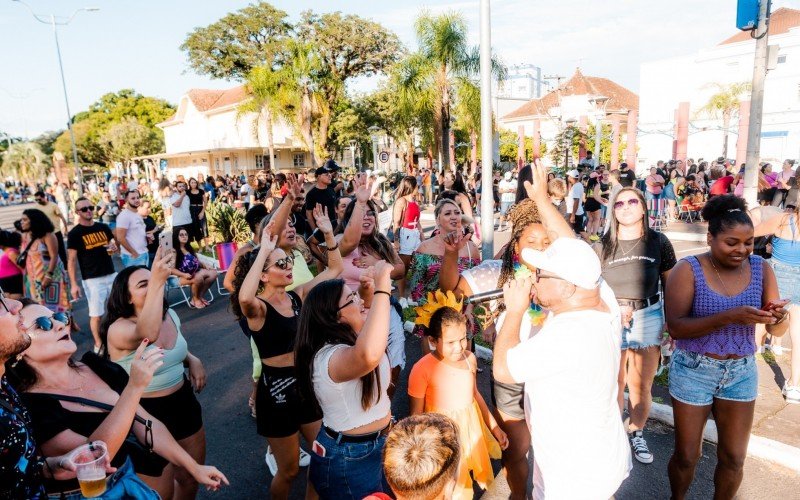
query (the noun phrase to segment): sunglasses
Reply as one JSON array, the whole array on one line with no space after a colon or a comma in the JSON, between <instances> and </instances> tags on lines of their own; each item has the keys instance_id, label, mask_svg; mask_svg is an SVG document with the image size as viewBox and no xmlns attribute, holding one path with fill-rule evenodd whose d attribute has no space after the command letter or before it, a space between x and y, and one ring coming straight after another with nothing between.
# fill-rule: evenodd
<instances>
[{"instance_id":1,"label":"sunglasses","mask_svg":"<svg viewBox=\"0 0 800 500\"><path fill-rule=\"evenodd\" d=\"M563 278L555 274L547 272L537 268L535 272L535 282L538 283L542 279L556 279L563 280Z\"/></svg>"},{"instance_id":2,"label":"sunglasses","mask_svg":"<svg viewBox=\"0 0 800 500\"><path fill-rule=\"evenodd\" d=\"M28 329L32 329L34 326L40 330L46 332L54 330L55 326L53 321L57 321L65 325L69 325L70 321L70 315L66 312L58 312L50 316L44 316L36 318L33 323Z\"/></svg>"},{"instance_id":3,"label":"sunglasses","mask_svg":"<svg viewBox=\"0 0 800 500\"><path fill-rule=\"evenodd\" d=\"M267 271L270 267L275 266L282 270L287 270L291 266L293 266L294 261L294 257L290 255L285 257L277 260L272 264L268 265L263 271Z\"/></svg>"},{"instance_id":4,"label":"sunglasses","mask_svg":"<svg viewBox=\"0 0 800 500\"><path fill-rule=\"evenodd\" d=\"M628 200L627 201L627 205L631 207L637 206L641 202L636 198L632 198ZM622 208L625 204L625 201L618 201L613 204L614 209L618 209Z\"/></svg>"},{"instance_id":5,"label":"sunglasses","mask_svg":"<svg viewBox=\"0 0 800 500\"><path fill-rule=\"evenodd\" d=\"M80 212L89 212L94 211L96 207L92 205L88 206L87 206L77 209Z\"/></svg>"},{"instance_id":6,"label":"sunglasses","mask_svg":"<svg viewBox=\"0 0 800 500\"><path fill-rule=\"evenodd\" d=\"M357 302L361 302L361 298L357 291L353 291L349 296L349 300L346 302L336 310L337 313L348 306Z\"/></svg>"},{"instance_id":7,"label":"sunglasses","mask_svg":"<svg viewBox=\"0 0 800 500\"><path fill-rule=\"evenodd\" d=\"M376 217L376 212L373 210L368 210L365 212L365 216L368 217Z\"/></svg>"}]
</instances>

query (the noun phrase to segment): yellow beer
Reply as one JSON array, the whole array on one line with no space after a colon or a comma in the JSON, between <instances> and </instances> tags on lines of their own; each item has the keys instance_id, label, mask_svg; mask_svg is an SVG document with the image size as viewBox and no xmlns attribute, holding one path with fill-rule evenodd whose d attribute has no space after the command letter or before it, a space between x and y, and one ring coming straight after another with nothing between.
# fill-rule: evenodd
<instances>
[{"instance_id":1,"label":"yellow beer","mask_svg":"<svg viewBox=\"0 0 800 500\"><path fill-rule=\"evenodd\" d=\"M97 497L106 492L106 479L105 472L100 469L95 469L89 473L89 471L78 478L79 483L82 495L87 498Z\"/></svg>"}]
</instances>

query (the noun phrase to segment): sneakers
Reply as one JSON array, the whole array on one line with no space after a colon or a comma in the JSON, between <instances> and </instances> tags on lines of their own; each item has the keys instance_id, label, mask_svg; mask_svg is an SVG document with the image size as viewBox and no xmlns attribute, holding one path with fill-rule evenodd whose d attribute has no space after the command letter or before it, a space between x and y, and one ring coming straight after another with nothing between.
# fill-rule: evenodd
<instances>
[{"instance_id":1,"label":"sneakers","mask_svg":"<svg viewBox=\"0 0 800 500\"><path fill-rule=\"evenodd\" d=\"M592 242L596 242L600 240L600 236L596 234L593 234L589 236L589 240Z\"/></svg>"},{"instance_id":2,"label":"sneakers","mask_svg":"<svg viewBox=\"0 0 800 500\"><path fill-rule=\"evenodd\" d=\"M276 460L269 447L265 455L265 461L268 467L270 472L273 477L277 474L278 469L278 465ZM310 465L310 455L301 448L299 450L299 467L306 467Z\"/></svg>"},{"instance_id":3,"label":"sneakers","mask_svg":"<svg viewBox=\"0 0 800 500\"><path fill-rule=\"evenodd\" d=\"M790 349L782 347L781 345L776 345L768 344L765 346L767 350L771 351L775 356L782 356L786 351L790 351Z\"/></svg>"},{"instance_id":4,"label":"sneakers","mask_svg":"<svg viewBox=\"0 0 800 500\"><path fill-rule=\"evenodd\" d=\"M653 462L653 456L648 447L641 430L629 434L629 437L633 451L634 456L640 463L649 464Z\"/></svg>"},{"instance_id":5,"label":"sneakers","mask_svg":"<svg viewBox=\"0 0 800 500\"><path fill-rule=\"evenodd\" d=\"M790 386L787 380L782 390L782 393L787 403L800 404L800 386Z\"/></svg>"}]
</instances>

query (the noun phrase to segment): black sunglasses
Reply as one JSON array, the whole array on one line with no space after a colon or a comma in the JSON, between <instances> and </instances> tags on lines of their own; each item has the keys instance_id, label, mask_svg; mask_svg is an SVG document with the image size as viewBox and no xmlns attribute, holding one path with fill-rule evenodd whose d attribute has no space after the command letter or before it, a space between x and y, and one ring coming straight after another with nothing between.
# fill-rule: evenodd
<instances>
[{"instance_id":1,"label":"black sunglasses","mask_svg":"<svg viewBox=\"0 0 800 500\"><path fill-rule=\"evenodd\" d=\"M54 324L54 320L59 322L65 325L69 325L70 321L70 315L66 312L57 312L50 316L44 316L36 318L30 328L35 327L45 332L53 330L55 326Z\"/></svg>"},{"instance_id":2,"label":"black sunglasses","mask_svg":"<svg viewBox=\"0 0 800 500\"><path fill-rule=\"evenodd\" d=\"M293 266L294 260L294 256L288 255L285 257L277 260L272 264L268 265L263 271L267 271L270 267L275 266L282 270L288 270L289 266Z\"/></svg>"},{"instance_id":3,"label":"black sunglasses","mask_svg":"<svg viewBox=\"0 0 800 500\"><path fill-rule=\"evenodd\" d=\"M356 300L359 300L360 298L357 291L354 291L348 296L350 300L349 300L344 304L338 308L336 312L340 312L343 309L356 302Z\"/></svg>"},{"instance_id":4,"label":"black sunglasses","mask_svg":"<svg viewBox=\"0 0 800 500\"><path fill-rule=\"evenodd\" d=\"M79 212L89 212L94 211L96 207L92 205L88 206L86 206L78 209Z\"/></svg>"},{"instance_id":5,"label":"black sunglasses","mask_svg":"<svg viewBox=\"0 0 800 500\"><path fill-rule=\"evenodd\" d=\"M636 198L632 198L628 200L627 199L627 204L632 207L635 206L639 205L639 200ZM614 209L618 209L622 208L625 204L625 201L618 201L613 204Z\"/></svg>"}]
</instances>

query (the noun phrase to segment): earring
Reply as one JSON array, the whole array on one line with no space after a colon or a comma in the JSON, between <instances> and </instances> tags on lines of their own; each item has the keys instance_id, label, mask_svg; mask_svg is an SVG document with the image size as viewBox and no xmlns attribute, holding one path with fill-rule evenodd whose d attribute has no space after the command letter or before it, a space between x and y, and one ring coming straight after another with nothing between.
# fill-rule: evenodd
<instances>
[{"instance_id":1,"label":"earring","mask_svg":"<svg viewBox=\"0 0 800 500\"><path fill-rule=\"evenodd\" d=\"M23 358L25 356L21 353L16 356L15 360L11 365L12 369L13 367L14 369Z\"/></svg>"}]
</instances>

